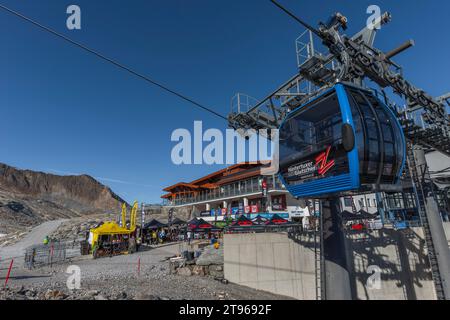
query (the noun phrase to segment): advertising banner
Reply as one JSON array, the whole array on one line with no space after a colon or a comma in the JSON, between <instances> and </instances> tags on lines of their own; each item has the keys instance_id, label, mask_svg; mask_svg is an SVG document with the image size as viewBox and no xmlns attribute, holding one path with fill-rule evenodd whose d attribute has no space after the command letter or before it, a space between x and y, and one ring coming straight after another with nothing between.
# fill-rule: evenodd
<instances>
[{"instance_id":1,"label":"advertising banner","mask_svg":"<svg viewBox=\"0 0 450 320\"><path fill-rule=\"evenodd\" d=\"M231 214L234 215L239 214L239 209L240 211L239 207L235 207L230 209L231 210Z\"/></svg>"},{"instance_id":2,"label":"advertising banner","mask_svg":"<svg viewBox=\"0 0 450 320\"><path fill-rule=\"evenodd\" d=\"M211 215L211 212L209 211L201 211L200 214L201 217L207 217Z\"/></svg>"},{"instance_id":3,"label":"advertising banner","mask_svg":"<svg viewBox=\"0 0 450 320\"><path fill-rule=\"evenodd\" d=\"M281 211L285 210L284 206L281 204L272 204L272 210L277 211Z\"/></svg>"},{"instance_id":4,"label":"advertising banner","mask_svg":"<svg viewBox=\"0 0 450 320\"><path fill-rule=\"evenodd\" d=\"M238 213L240 214L244 214L244 206L242 202L239 203Z\"/></svg>"}]
</instances>

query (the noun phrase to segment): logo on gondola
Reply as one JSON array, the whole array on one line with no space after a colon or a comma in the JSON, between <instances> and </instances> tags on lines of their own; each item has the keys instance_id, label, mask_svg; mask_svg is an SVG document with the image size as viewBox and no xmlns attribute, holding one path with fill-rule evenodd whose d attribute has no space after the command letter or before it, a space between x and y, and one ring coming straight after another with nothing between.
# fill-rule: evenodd
<instances>
[{"instance_id":1,"label":"logo on gondola","mask_svg":"<svg viewBox=\"0 0 450 320\"><path fill-rule=\"evenodd\" d=\"M331 146L329 146L326 151L317 156L315 160L316 161L316 165L319 175L323 175L329 171L335 164L335 160L328 160L330 151L331 151Z\"/></svg>"},{"instance_id":2,"label":"logo on gondola","mask_svg":"<svg viewBox=\"0 0 450 320\"><path fill-rule=\"evenodd\" d=\"M322 177L334 167L336 163L332 158L330 161L331 145L325 151L320 153L321 154L316 153L311 159L298 163L294 164L287 168L287 172L283 173L284 177L290 181L303 181L307 179L311 179L318 178Z\"/></svg>"}]
</instances>

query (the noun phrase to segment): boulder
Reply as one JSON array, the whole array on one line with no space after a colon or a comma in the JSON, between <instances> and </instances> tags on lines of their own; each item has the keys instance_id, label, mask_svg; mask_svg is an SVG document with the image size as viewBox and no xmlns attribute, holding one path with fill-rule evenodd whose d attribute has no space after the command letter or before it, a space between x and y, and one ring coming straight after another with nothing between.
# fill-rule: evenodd
<instances>
[{"instance_id":1,"label":"boulder","mask_svg":"<svg viewBox=\"0 0 450 320\"><path fill-rule=\"evenodd\" d=\"M210 265L209 268L209 270L216 271L223 271L223 265Z\"/></svg>"},{"instance_id":2,"label":"boulder","mask_svg":"<svg viewBox=\"0 0 450 320\"><path fill-rule=\"evenodd\" d=\"M216 249L212 246L207 246L203 251L201 255L197 259L196 264L202 266L216 265L220 265L224 263L224 261L223 248Z\"/></svg>"},{"instance_id":3,"label":"boulder","mask_svg":"<svg viewBox=\"0 0 450 320\"><path fill-rule=\"evenodd\" d=\"M90 290L86 292L86 295L91 296L95 296L99 294L100 292L97 290Z\"/></svg>"},{"instance_id":4,"label":"boulder","mask_svg":"<svg viewBox=\"0 0 450 320\"><path fill-rule=\"evenodd\" d=\"M177 273L177 269L185 265L185 259L176 258L174 259L170 259L169 266L170 272L171 274L175 274ZM154 267L154 265L152 268L153 271Z\"/></svg>"},{"instance_id":5,"label":"boulder","mask_svg":"<svg viewBox=\"0 0 450 320\"><path fill-rule=\"evenodd\" d=\"M223 278L224 277L223 266L219 265L210 265L208 268L208 272L210 276L219 278Z\"/></svg>"},{"instance_id":6,"label":"boulder","mask_svg":"<svg viewBox=\"0 0 450 320\"><path fill-rule=\"evenodd\" d=\"M115 299L118 300L123 300L127 299L127 295L126 292L118 292L120 293L116 294Z\"/></svg>"},{"instance_id":7,"label":"boulder","mask_svg":"<svg viewBox=\"0 0 450 320\"><path fill-rule=\"evenodd\" d=\"M192 274L192 272L190 268L188 267L181 267L183 268L178 268L177 273L178 275L187 276L191 276Z\"/></svg>"},{"instance_id":8,"label":"boulder","mask_svg":"<svg viewBox=\"0 0 450 320\"><path fill-rule=\"evenodd\" d=\"M208 272L207 267L203 266L195 265L192 269L192 274L194 275L203 276L207 275Z\"/></svg>"},{"instance_id":9,"label":"boulder","mask_svg":"<svg viewBox=\"0 0 450 320\"><path fill-rule=\"evenodd\" d=\"M49 300L54 299L61 300L66 298L68 296L63 293L57 290L52 290L48 289L44 295L44 299Z\"/></svg>"},{"instance_id":10,"label":"boulder","mask_svg":"<svg viewBox=\"0 0 450 320\"><path fill-rule=\"evenodd\" d=\"M134 300L160 300L160 298L151 294L146 293L142 292L139 292L141 293L137 293L134 297Z\"/></svg>"}]
</instances>

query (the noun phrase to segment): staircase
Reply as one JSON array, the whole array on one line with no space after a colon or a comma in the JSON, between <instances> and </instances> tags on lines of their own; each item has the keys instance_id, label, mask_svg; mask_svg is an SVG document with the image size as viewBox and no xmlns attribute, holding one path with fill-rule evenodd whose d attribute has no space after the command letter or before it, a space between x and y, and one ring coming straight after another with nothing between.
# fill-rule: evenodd
<instances>
[{"instance_id":1,"label":"staircase","mask_svg":"<svg viewBox=\"0 0 450 320\"><path fill-rule=\"evenodd\" d=\"M427 216L425 204L426 198L424 190L425 182L425 175L428 169L427 167L418 169L416 163L412 144L408 142L407 151L407 160L409 171L413 184L413 189L417 199L419 216L423 227L425 238L425 243L428 251L428 255L434 284L438 300L445 300L445 296L444 292L435 250Z\"/></svg>"}]
</instances>

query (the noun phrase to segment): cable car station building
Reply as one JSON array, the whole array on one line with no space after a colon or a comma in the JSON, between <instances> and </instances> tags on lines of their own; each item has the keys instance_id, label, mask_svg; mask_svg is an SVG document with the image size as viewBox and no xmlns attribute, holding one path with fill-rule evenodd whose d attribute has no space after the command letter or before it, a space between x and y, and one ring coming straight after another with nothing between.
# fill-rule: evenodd
<instances>
[{"instance_id":1,"label":"cable car station building","mask_svg":"<svg viewBox=\"0 0 450 320\"><path fill-rule=\"evenodd\" d=\"M177 208L190 208L192 216L202 216L206 221L223 220L226 215L230 215L234 218L236 214L245 214L252 219L259 215L269 219L275 214L290 220L299 220L305 216L309 216L309 211L305 201L296 199L290 195L276 175L264 176L260 173L262 167L268 165L260 162L249 162L237 164L215 172L188 183L182 181L163 190L168 193L162 196L165 205ZM263 192L268 193L266 198ZM266 185L266 191L263 190Z\"/></svg>"},{"instance_id":2,"label":"cable car station building","mask_svg":"<svg viewBox=\"0 0 450 320\"><path fill-rule=\"evenodd\" d=\"M207 221L222 221L227 214L234 218L238 214L246 214L252 219L259 215L269 219L275 214L292 221L298 221L313 214L310 210L308 200L298 200L291 196L279 179L278 175L264 177L261 173L261 169L265 164L254 162L235 164L234 165L207 175L189 183L181 182L175 184L164 189L166 194L162 196L164 205L176 208L186 208L191 212L191 216L201 216ZM378 194L372 193L341 197L341 209L348 211L364 211L375 215L379 214L384 223L407 220L411 223L418 222L415 199L412 192L405 192L409 189L406 185L404 192L387 194L383 193ZM440 206L449 212L450 208L448 193L450 183L444 184L444 194L439 195ZM447 159L436 158L437 153L431 153L426 156L430 161L431 171L437 171L435 162L446 163ZM265 179L267 187L267 199L263 195L263 188L262 183ZM441 182L436 175L432 175L433 181Z\"/></svg>"}]
</instances>

